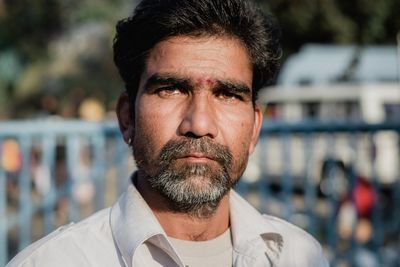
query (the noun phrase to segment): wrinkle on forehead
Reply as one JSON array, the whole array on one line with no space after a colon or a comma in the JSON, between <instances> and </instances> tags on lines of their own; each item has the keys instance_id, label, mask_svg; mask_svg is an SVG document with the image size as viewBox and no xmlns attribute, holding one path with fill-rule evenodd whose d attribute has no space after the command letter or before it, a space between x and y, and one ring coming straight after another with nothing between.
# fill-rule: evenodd
<instances>
[{"instance_id":1,"label":"wrinkle on forehead","mask_svg":"<svg viewBox=\"0 0 400 267\"><path fill-rule=\"evenodd\" d=\"M150 57L157 60L161 57L167 57L171 51L169 47L178 47L182 48L186 46L194 47L197 49L190 50L191 58L194 59L198 59L210 61L218 61L217 57L211 58L207 57L206 55L211 54L219 55L223 49L228 48L238 48L238 50L241 50L246 54L248 63L248 67L252 68L250 57L246 48L239 39L233 37L227 36L217 37L213 36L209 37L202 37L180 36L174 36L160 42L156 44L153 48L150 53ZM182 52L182 50L177 50L178 53ZM156 51L158 53L151 53Z\"/></svg>"},{"instance_id":2,"label":"wrinkle on forehead","mask_svg":"<svg viewBox=\"0 0 400 267\"><path fill-rule=\"evenodd\" d=\"M157 73L168 73L173 74L178 77L186 77L190 78L190 82L197 87L214 87L219 80L233 80L244 84L251 89L252 85L252 68L249 56L246 49L238 39L229 36L215 37L203 37L175 36L160 42L150 51L145 70L142 77L145 80Z\"/></svg>"}]
</instances>

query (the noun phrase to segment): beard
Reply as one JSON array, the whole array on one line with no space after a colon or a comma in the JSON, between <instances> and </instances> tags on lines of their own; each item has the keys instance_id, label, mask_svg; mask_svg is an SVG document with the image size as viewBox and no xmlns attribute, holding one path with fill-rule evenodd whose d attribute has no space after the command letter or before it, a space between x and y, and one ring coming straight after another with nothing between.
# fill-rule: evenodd
<instances>
[{"instance_id":1,"label":"beard","mask_svg":"<svg viewBox=\"0 0 400 267\"><path fill-rule=\"evenodd\" d=\"M213 214L223 196L225 196L238 180L231 178L232 155L227 147L216 143L207 137L197 139L193 138L187 138L180 140L171 140L163 147L157 159L150 164L156 167L156 173L150 177L147 171L149 185L161 194L168 202L168 206L172 211L184 213L198 217L208 217ZM145 154L149 149L143 148L143 144L134 145L134 154L139 170L144 170L143 166L147 165L149 157ZM211 160L205 163L192 163L182 162L179 160L193 153L200 153Z\"/></svg>"}]
</instances>

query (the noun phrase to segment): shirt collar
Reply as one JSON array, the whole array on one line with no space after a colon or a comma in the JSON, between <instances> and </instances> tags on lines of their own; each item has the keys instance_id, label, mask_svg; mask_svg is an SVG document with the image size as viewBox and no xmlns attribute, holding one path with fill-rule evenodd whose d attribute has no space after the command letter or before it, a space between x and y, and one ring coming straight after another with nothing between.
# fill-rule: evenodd
<instances>
[{"instance_id":1,"label":"shirt collar","mask_svg":"<svg viewBox=\"0 0 400 267\"><path fill-rule=\"evenodd\" d=\"M125 192L111 209L110 222L113 235L117 245L127 266L131 267L135 251L143 243L148 241L158 246L168 253L176 262L181 262L175 251L168 240L165 232L159 223L152 211L135 186L131 183ZM260 245L264 243L265 248L268 255L268 247L265 243L271 244L270 236L276 237L278 231L273 225L263 218L263 216L233 190L230 191L230 218L233 246L234 250L243 255L254 257L254 250L248 249L257 245L259 251ZM275 240L271 241L276 248L280 246Z\"/></svg>"},{"instance_id":2,"label":"shirt collar","mask_svg":"<svg viewBox=\"0 0 400 267\"><path fill-rule=\"evenodd\" d=\"M128 267L132 266L134 254L137 248L144 242L148 241L157 245L169 254L176 262L181 262L167 239L166 234L153 213L134 185L130 184L125 192L111 209L110 223L114 239L122 255L123 259Z\"/></svg>"},{"instance_id":3,"label":"shirt collar","mask_svg":"<svg viewBox=\"0 0 400 267\"><path fill-rule=\"evenodd\" d=\"M230 218L232 235L233 247L236 252L241 255L253 258L260 256L272 262L277 262L281 253L283 242L282 236L279 234L279 230L271 223L267 220L251 205L233 190L230 191Z\"/></svg>"}]
</instances>

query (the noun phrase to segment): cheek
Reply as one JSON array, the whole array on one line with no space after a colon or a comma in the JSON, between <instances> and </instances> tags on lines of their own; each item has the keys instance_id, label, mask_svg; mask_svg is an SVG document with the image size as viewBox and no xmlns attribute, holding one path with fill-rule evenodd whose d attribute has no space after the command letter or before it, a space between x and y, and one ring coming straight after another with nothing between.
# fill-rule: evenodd
<instances>
[{"instance_id":1,"label":"cheek","mask_svg":"<svg viewBox=\"0 0 400 267\"><path fill-rule=\"evenodd\" d=\"M140 151L138 153L138 157L148 157L143 161L147 161L148 165L154 165L158 159L158 156L162 148L169 140L173 139L176 131L174 124L175 119L171 116L172 112L165 111L161 105L157 104L153 104L148 102L138 102L137 105L135 120L135 134L134 136L137 147ZM142 156L139 153L144 154Z\"/></svg>"},{"instance_id":2,"label":"cheek","mask_svg":"<svg viewBox=\"0 0 400 267\"><path fill-rule=\"evenodd\" d=\"M151 99L146 96L142 96L138 102L136 103L136 107L135 128L137 131L142 132L149 134L154 134L158 124L163 119L160 118L160 114L157 104L152 103Z\"/></svg>"},{"instance_id":3,"label":"cheek","mask_svg":"<svg viewBox=\"0 0 400 267\"><path fill-rule=\"evenodd\" d=\"M223 117L222 115L220 125L223 125L225 138L228 140L228 143L234 144L242 150L249 146L252 137L254 126L254 117L251 112L247 111L243 111L239 112L225 112Z\"/></svg>"},{"instance_id":4,"label":"cheek","mask_svg":"<svg viewBox=\"0 0 400 267\"><path fill-rule=\"evenodd\" d=\"M164 126L160 125L160 121L158 117L153 114L144 113L140 113L136 118L135 131L135 137L138 143L142 147L146 147L146 150L148 150L147 154L152 153L155 157L158 151L162 145L163 141L163 134Z\"/></svg>"},{"instance_id":5,"label":"cheek","mask_svg":"<svg viewBox=\"0 0 400 267\"><path fill-rule=\"evenodd\" d=\"M148 129L168 130L170 128L176 127L177 120L178 120L181 113L180 109L180 105L174 102L170 101L162 101L157 97L153 95L150 96L144 95L140 101L136 103L136 121L141 123L136 127L144 126Z\"/></svg>"},{"instance_id":6,"label":"cheek","mask_svg":"<svg viewBox=\"0 0 400 267\"><path fill-rule=\"evenodd\" d=\"M246 141L248 140L241 140L243 141L239 141L234 145L236 146L235 151L232 151L234 160L233 161L231 172L231 176L233 180L236 180L240 178L244 172L246 168L249 156L248 150L249 142Z\"/></svg>"},{"instance_id":7,"label":"cheek","mask_svg":"<svg viewBox=\"0 0 400 267\"><path fill-rule=\"evenodd\" d=\"M153 134L156 129L158 124L159 118L154 114L148 112L142 111L144 112L139 112L138 116L136 118L136 122L135 129L136 129L141 132L145 132L151 134L152 132Z\"/></svg>"},{"instance_id":8,"label":"cheek","mask_svg":"<svg viewBox=\"0 0 400 267\"><path fill-rule=\"evenodd\" d=\"M228 131L229 135L228 147L230 148L232 154L234 159L232 167L232 176L236 179L241 176L245 169L249 155L249 148L251 143L251 139L253 131L253 126L252 119L250 116L247 121L241 121L235 124L231 123Z\"/></svg>"},{"instance_id":9,"label":"cheek","mask_svg":"<svg viewBox=\"0 0 400 267\"><path fill-rule=\"evenodd\" d=\"M157 123L157 117L146 109L141 106L139 101L136 107L135 116L134 139L133 137L134 145L134 153L135 159L140 166L147 169L152 165L157 155L161 141L158 136Z\"/></svg>"}]
</instances>

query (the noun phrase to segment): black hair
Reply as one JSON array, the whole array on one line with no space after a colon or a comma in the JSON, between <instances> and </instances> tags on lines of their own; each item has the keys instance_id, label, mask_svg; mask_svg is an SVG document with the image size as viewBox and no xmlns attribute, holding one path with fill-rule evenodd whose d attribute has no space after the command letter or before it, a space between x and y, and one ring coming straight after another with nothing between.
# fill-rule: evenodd
<instances>
[{"instance_id":1,"label":"black hair","mask_svg":"<svg viewBox=\"0 0 400 267\"><path fill-rule=\"evenodd\" d=\"M116 28L116 34L113 45L114 53L114 61L124 81L131 103L135 101L141 75L144 69L148 53L159 42L174 36L226 36L238 38L247 50L251 61L253 73L253 103L257 98L258 90L267 85L274 79L279 66L279 59L281 54L280 43L280 32L274 19L271 15L265 16L253 2L242 0L143 0L135 9L133 15L118 22Z\"/></svg>"}]
</instances>

